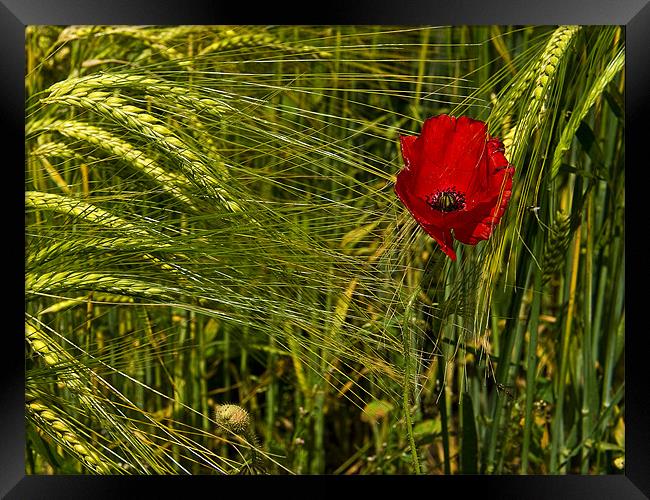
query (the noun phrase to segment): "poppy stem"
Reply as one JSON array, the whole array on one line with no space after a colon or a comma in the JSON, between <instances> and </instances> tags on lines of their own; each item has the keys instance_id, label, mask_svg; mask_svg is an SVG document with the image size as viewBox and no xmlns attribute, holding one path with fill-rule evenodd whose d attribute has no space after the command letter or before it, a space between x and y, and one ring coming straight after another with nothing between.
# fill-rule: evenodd
<instances>
[{"instance_id":1,"label":"poppy stem","mask_svg":"<svg viewBox=\"0 0 650 500\"><path fill-rule=\"evenodd\" d=\"M413 466L415 474L421 474L417 448L415 442L410 412L411 376L411 344L409 322L414 303L421 290L417 286L406 306L404 316L404 323L402 329L402 336L404 351L405 372L404 379L403 402L403 409L405 418L408 437L411 451Z\"/></svg>"}]
</instances>

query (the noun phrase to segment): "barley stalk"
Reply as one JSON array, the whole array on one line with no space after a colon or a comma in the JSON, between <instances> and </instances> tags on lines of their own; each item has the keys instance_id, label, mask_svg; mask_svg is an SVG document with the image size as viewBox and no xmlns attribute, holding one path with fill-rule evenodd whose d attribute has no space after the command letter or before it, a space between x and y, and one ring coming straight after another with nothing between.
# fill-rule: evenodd
<instances>
[{"instance_id":1,"label":"barley stalk","mask_svg":"<svg viewBox=\"0 0 650 500\"><path fill-rule=\"evenodd\" d=\"M200 36L202 33L210 31L210 26L198 25L181 25L179 26L168 27L158 33L157 36L159 40L166 42L182 37L186 37L190 35L196 35Z\"/></svg>"},{"instance_id":2,"label":"barley stalk","mask_svg":"<svg viewBox=\"0 0 650 500\"><path fill-rule=\"evenodd\" d=\"M203 97L185 87L164 81L160 79L145 75L108 73L100 73L87 76L67 79L56 83L49 88L51 98L74 93L75 89L101 89L112 88L137 89L143 91L149 95L159 97L167 101L173 101L178 104L219 117L227 113L234 112L233 108L222 100L211 97Z\"/></svg>"},{"instance_id":3,"label":"barley stalk","mask_svg":"<svg viewBox=\"0 0 650 500\"><path fill-rule=\"evenodd\" d=\"M26 207L44 210L50 210L81 219L91 224L98 224L108 228L122 230L127 230L140 235L148 235L145 231L99 207L89 203L69 197L54 194L35 191L27 191L25 194L25 203Z\"/></svg>"},{"instance_id":4,"label":"barley stalk","mask_svg":"<svg viewBox=\"0 0 650 500\"><path fill-rule=\"evenodd\" d=\"M63 178L55 168L51 164L46 157L42 156L40 158L40 162L50 177L65 194L71 194L70 188Z\"/></svg>"},{"instance_id":5,"label":"barley stalk","mask_svg":"<svg viewBox=\"0 0 650 500\"><path fill-rule=\"evenodd\" d=\"M328 58L332 57L331 53L327 52L315 47L305 45L299 46L293 46L281 41L272 35L264 33L246 33L238 34L233 30L228 30L223 33L222 37L217 39L212 43L200 51L199 56L215 52L220 52L242 48L259 47L266 47L275 51L291 54L296 54L313 53L314 56L321 58Z\"/></svg>"},{"instance_id":6,"label":"barley stalk","mask_svg":"<svg viewBox=\"0 0 650 500\"><path fill-rule=\"evenodd\" d=\"M92 37L108 36L115 35L128 37L142 42L156 51L165 58L176 63L182 67L191 65L191 60L175 49L164 44L163 40L153 34L149 31L138 26L71 26L63 30L59 36L58 42L60 43Z\"/></svg>"},{"instance_id":7,"label":"barley stalk","mask_svg":"<svg viewBox=\"0 0 650 500\"><path fill-rule=\"evenodd\" d=\"M89 300L89 294L71 299L64 300L42 310L38 314L39 316L47 314L56 314L77 306L87 304ZM92 293L92 303L118 304L121 303L134 303L134 298L130 296L101 293Z\"/></svg>"},{"instance_id":8,"label":"barley stalk","mask_svg":"<svg viewBox=\"0 0 650 500\"><path fill-rule=\"evenodd\" d=\"M54 341L33 323L28 320L25 324L25 333L26 339L32 349L43 359L47 366L52 367L66 363L71 366L58 376L60 382L77 395L81 403L90 410L97 407L97 403L90 389L82 380L80 373L73 368L75 365L74 359Z\"/></svg>"},{"instance_id":9,"label":"barley stalk","mask_svg":"<svg viewBox=\"0 0 650 500\"><path fill-rule=\"evenodd\" d=\"M163 190L186 205L194 209L194 205L188 197L183 194L183 190L189 188L188 183L180 175L168 172L158 165L155 160L151 159L141 150L103 129L80 121L70 120L60 120L41 125L40 130L55 131L70 138L88 142L117 157L122 159L151 179L155 180ZM31 133L39 129L32 128Z\"/></svg>"},{"instance_id":10,"label":"barley stalk","mask_svg":"<svg viewBox=\"0 0 650 500\"><path fill-rule=\"evenodd\" d=\"M528 105L523 115L503 141L507 156L512 159L517 153L517 147L526 144L531 130L541 124L546 112L546 107L549 97L549 92L557 78L560 65L580 28L580 26L560 26L554 32L537 62L532 68L525 72L521 83L511 91L512 97L508 96L506 101L508 108L515 107L519 98L528 90L529 94L527 101Z\"/></svg>"},{"instance_id":11,"label":"barley stalk","mask_svg":"<svg viewBox=\"0 0 650 500\"><path fill-rule=\"evenodd\" d=\"M155 250L160 250L170 245L155 240L151 240L139 235L137 237L123 236L117 236L113 238L101 237L85 238L81 238L71 241L56 241L47 245L35 252L28 252L26 259L27 268L34 268L52 261L56 258L62 256L66 256L70 257L76 255L86 253L90 251L106 251L125 250L130 251L141 250L144 255L150 255L144 252Z\"/></svg>"},{"instance_id":12,"label":"barley stalk","mask_svg":"<svg viewBox=\"0 0 650 500\"><path fill-rule=\"evenodd\" d=\"M546 107L555 83L561 73L562 66L572 42L581 28L577 26L560 26L553 32L539 58L531 67L523 80L528 87L517 86L507 91L505 97L506 106L515 106L515 99L508 100L511 93L516 100L528 91L527 106L523 114L502 140L506 156L513 165L519 167L524 152L529 146L529 140L535 128L545 123ZM482 265L483 269L479 285L479 295L476 305L476 329L483 332L487 326L488 314L492 297L493 283L502 269L506 246L503 239L493 246L494 251L490 252ZM526 196L533 182L539 178L533 179L530 174L520 180L522 197ZM493 116L504 116L500 113L509 114L512 110L504 106L493 110ZM517 224L520 225L523 219L524 207L520 206L517 213ZM532 168L527 172L533 172Z\"/></svg>"},{"instance_id":13,"label":"barley stalk","mask_svg":"<svg viewBox=\"0 0 650 500\"><path fill-rule=\"evenodd\" d=\"M26 403L27 414L35 420L39 428L51 436L62 446L79 459L79 461L93 473L104 474L110 474L114 468L101 457L100 453L84 439L77 435L69 424L56 412L37 400Z\"/></svg>"},{"instance_id":14,"label":"barley stalk","mask_svg":"<svg viewBox=\"0 0 650 500\"><path fill-rule=\"evenodd\" d=\"M133 450L139 449L147 454L150 453L150 443L143 441L142 436L131 423L123 424L111 417L117 411L112 402L108 401L104 404L102 399L98 398L88 379L92 377L105 385L104 381L89 368L82 364L80 372L77 360L38 327L35 322L28 320L25 324L25 330L26 340L37 354L42 357L47 366L59 368L57 374L59 381L67 387L77 397L79 401L92 415L104 417L104 428L112 434L114 438L125 440ZM64 362L68 366L65 371L61 371L61 366ZM161 463L161 469L165 470L167 464Z\"/></svg>"},{"instance_id":15,"label":"barley stalk","mask_svg":"<svg viewBox=\"0 0 650 500\"><path fill-rule=\"evenodd\" d=\"M28 253L27 260L27 269L35 268L61 255L74 254L80 250L91 248L95 251L99 249L112 250L131 250L135 248L150 250L160 250L169 246L158 239L152 239L149 232L123 220L94 205L67 197L53 194L37 192L26 192L26 207L54 211L77 218L92 225L96 224L113 229L118 229L122 232L129 231L129 236L120 236L109 238L102 237L92 238L86 241L79 239L72 241L55 242L42 248L35 253ZM169 263L144 251L141 256L160 266L163 270L173 272L183 279L194 273L174 263Z\"/></svg>"},{"instance_id":16,"label":"barley stalk","mask_svg":"<svg viewBox=\"0 0 650 500\"><path fill-rule=\"evenodd\" d=\"M574 110L569 121L562 132L560 139L554 153L550 176L555 177L559 171L563 155L569 148L577 130L581 122L589 110L595 103L606 87L619 72L623 69L625 60L625 54L624 47L622 47L600 75L596 79L593 83L587 94L587 98L582 101L579 109Z\"/></svg>"},{"instance_id":17,"label":"barley stalk","mask_svg":"<svg viewBox=\"0 0 650 500\"><path fill-rule=\"evenodd\" d=\"M224 166L220 161L215 164L215 169L208 169L196 154L167 127L157 118L138 107L128 104L125 98L102 91L97 91L85 88L72 88L68 94L55 95L42 99L42 103L53 104L65 104L91 110L136 132L145 138L150 140L161 149L177 161L177 165L185 175L189 179L205 190L208 195L217 198L222 201L229 210L236 212L240 210L239 206L223 188L220 184L223 179Z\"/></svg>"},{"instance_id":18,"label":"barley stalk","mask_svg":"<svg viewBox=\"0 0 650 500\"><path fill-rule=\"evenodd\" d=\"M87 255L88 251L113 251L141 249L138 255L154 263L164 270L176 274L175 279L185 282L188 276L196 276L191 271L174 262L170 263L147 252L147 250L160 250L169 246L156 241L144 241L128 237L117 237L115 238L91 238L85 241L81 240L59 242L55 242L42 248L35 253L28 253L26 261L26 270L37 269L41 265L48 263L61 256ZM185 257L175 253L173 257Z\"/></svg>"},{"instance_id":19,"label":"barley stalk","mask_svg":"<svg viewBox=\"0 0 650 500\"><path fill-rule=\"evenodd\" d=\"M542 257L542 269L543 283L547 283L555 273L561 271L565 263L565 257L571 237L570 228L571 223L570 216L562 211L557 211L546 240L544 246Z\"/></svg>"},{"instance_id":20,"label":"barley stalk","mask_svg":"<svg viewBox=\"0 0 650 500\"><path fill-rule=\"evenodd\" d=\"M43 358L47 365L57 365L60 361L60 357L57 350L52 347L52 345L36 327L29 323L25 323L25 328L26 338L31 347Z\"/></svg>"},{"instance_id":21,"label":"barley stalk","mask_svg":"<svg viewBox=\"0 0 650 500\"><path fill-rule=\"evenodd\" d=\"M50 294L57 293L67 290L82 289L97 290L110 293L133 296L138 296L166 301L171 300L167 289L152 286L147 282L101 273L69 271L49 272L36 275L32 273L27 273L25 281L26 293L43 294Z\"/></svg>"},{"instance_id":22,"label":"barley stalk","mask_svg":"<svg viewBox=\"0 0 650 500\"><path fill-rule=\"evenodd\" d=\"M40 145L30 152L31 155L37 157L56 157L66 159L75 159L87 163L92 163L96 161L95 157L87 155L83 155L71 148L69 145L62 142L53 142L46 142Z\"/></svg>"}]
</instances>

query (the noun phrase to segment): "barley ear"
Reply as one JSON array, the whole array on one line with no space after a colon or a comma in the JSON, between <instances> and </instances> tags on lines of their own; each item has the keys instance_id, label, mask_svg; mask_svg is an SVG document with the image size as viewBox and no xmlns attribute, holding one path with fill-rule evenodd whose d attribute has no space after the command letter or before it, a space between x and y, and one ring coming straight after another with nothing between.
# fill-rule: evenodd
<instances>
[{"instance_id":1,"label":"barley ear","mask_svg":"<svg viewBox=\"0 0 650 500\"><path fill-rule=\"evenodd\" d=\"M544 246L542 257L542 268L543 284L548 283L555 274L561 271L564 265L566 252L571 238L570 227L571 221L570 216L562 211L557 211L546 240Z\"/></svg>"},{"instance_id":2,"label":"barley ear","mask_svg":"<svg viewBox=\"0 0 650 500\"><path fill-rule=\"evenodd\" d=\"M41 432L48 434L60 445L70 453L78 458L81 464L92 472L99 474L110 474L113 467L110 466L95 449L95 448L84 439L75 433L73 427L70 426L63 417L36 399L25 404L27 415L37 423L37 428Z\"/></svg>"}]
</instances>

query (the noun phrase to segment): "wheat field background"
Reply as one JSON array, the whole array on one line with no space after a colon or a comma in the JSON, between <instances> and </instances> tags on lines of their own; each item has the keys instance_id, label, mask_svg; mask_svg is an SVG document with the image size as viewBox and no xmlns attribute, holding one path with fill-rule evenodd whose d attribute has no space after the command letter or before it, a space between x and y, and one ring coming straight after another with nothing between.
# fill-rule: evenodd
<instances>
[{"instance_id":1,"label":"wheat field background","mask_svg":"<svg viewBox=\"0 0 650 500\"><path fill-rule=\"evenodd\" d=\"M31 26L27 27L25 212L26 462L27 474L619 474L625 460L624 338L625 324L624 31L614 26ZM491 134L501 138L516 170L509 208L490 239L475 246L457 245L458 260L452 263L414 221L394 193L395 176L403 166L398 136L418 134L425 118L443 113L486 120Z\"/></svg>"}]
</instances>

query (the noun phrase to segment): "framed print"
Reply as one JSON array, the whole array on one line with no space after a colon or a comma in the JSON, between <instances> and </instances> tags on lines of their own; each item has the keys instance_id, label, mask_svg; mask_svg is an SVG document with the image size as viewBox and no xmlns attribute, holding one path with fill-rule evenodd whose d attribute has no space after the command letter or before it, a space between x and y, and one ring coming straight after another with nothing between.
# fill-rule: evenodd
<instances>
[{"instance_id":1,"label":"framed print","mask_svg":"<svg viewBox=\"0 0 650 500\"><path fill-rule=\"evenodd\" d=\"M24 185L7 212L25 211L17 230L24 239L23 272L14 273L24 297L22 318L14 311L6 363L2 492L7 498L115 496L134 485L135 476L157 476L147 487L184 495L189 484L290 487L293 480L307 488L351 483L444 485L499 498L643 498L649 494L647 396L644 381L640 239L626 236L642 227L642 139L649 75L645 58L650 7L641 2L555 2L523 6L504 1L418 3L397 11L392 3L324 9L319 17L273 7L246 13L231 5L199 3L4 2L5 118L24 175L10 181Z\"/></svg>"}]
</instances>

